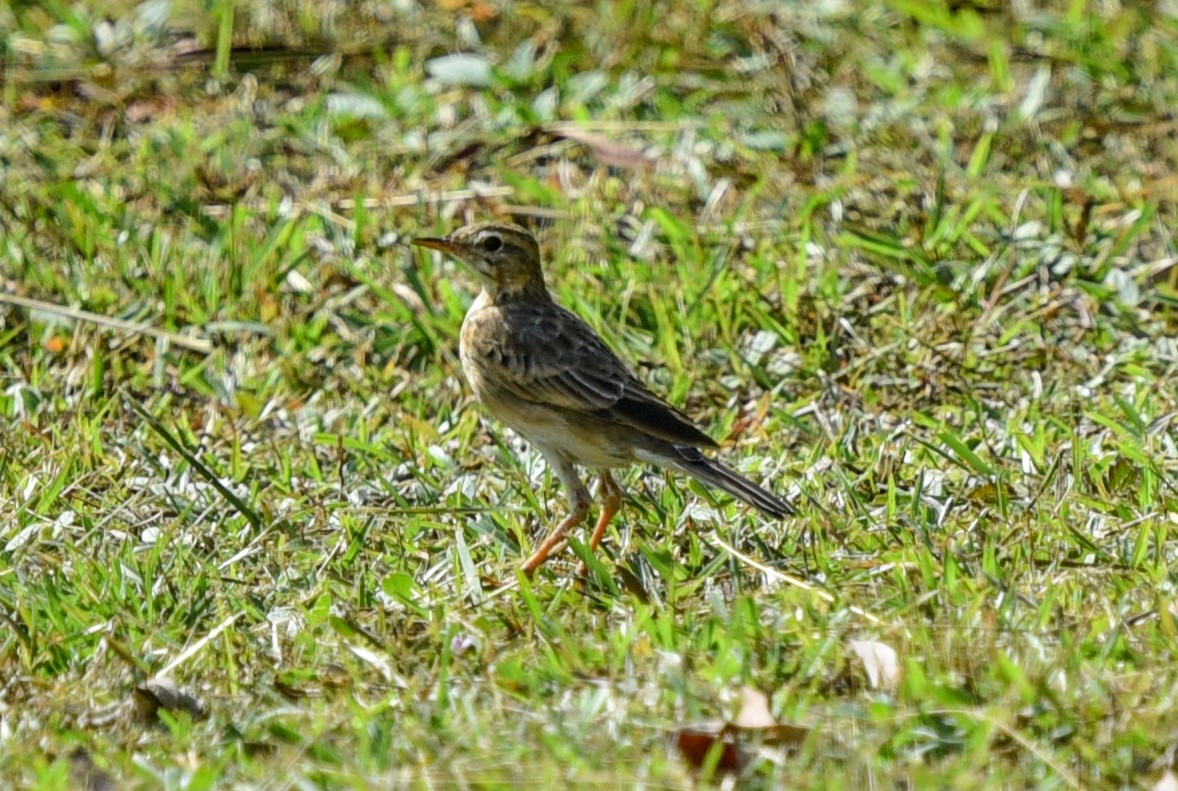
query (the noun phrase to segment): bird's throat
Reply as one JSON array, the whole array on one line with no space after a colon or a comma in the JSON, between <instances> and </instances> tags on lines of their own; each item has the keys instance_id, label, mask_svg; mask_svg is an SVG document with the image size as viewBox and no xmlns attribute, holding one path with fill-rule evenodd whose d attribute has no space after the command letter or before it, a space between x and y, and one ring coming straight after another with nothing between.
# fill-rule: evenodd
<instances>
[{"instance_id":1,"label":"bird's throat","mask_svg":"<svg viewBox=\"0 0 1178 791\"><path fill-rule=\"evenodd\" d=\"M484 282L483 287L483 293L486 297L481 299L485 304L496 305L502 305L519 302L551 302L551 297L542 281L529 280L518 283L502 283Z\"/></svg>"}]
</instances>

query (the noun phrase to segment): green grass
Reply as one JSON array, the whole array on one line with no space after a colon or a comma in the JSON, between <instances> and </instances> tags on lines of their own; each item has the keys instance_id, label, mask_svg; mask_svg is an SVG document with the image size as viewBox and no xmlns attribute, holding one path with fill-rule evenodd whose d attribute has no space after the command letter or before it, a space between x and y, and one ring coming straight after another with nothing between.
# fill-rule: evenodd
<instances>
[{"instance_id":1,"label":"green grass","mask_svg":"<svg viewBox=\"0 0 1178 791\"><path fill-rule=\"evenodd\" d=\"M48 790L79 787L90 766L127 788L682 787L698 781L672 744L677 728L734 714L743 686L765 691L775 718L805 727L801 742L748 732L742 785L755 787L1150 788L1169 767L1178 721L1172 530L1178 529L1178 284L1172 108L1178 103L1178 19L1159 9L1076 3L1017 13L999 4L885 2L793 8L772 3L484 3L374 4L327 16L314 4L15 4L0 20L0 785ZM564 507L563 493L528 446L480 414L460 376L456 333L476 285L458 265L408 247L406 239L497 216L527 223L544 241L550 286L656 388L728 443L722 458L795 501L801 515L776 525L685 479L638 468L623 475L630 497L584 584L573 582L577 544L527 583L514 570ZM144 713L142 684L163 673L198 698L207 714ZM849 641L867 639L898 650L902 679L875 690Z\"/></svg>"}]
</instances>

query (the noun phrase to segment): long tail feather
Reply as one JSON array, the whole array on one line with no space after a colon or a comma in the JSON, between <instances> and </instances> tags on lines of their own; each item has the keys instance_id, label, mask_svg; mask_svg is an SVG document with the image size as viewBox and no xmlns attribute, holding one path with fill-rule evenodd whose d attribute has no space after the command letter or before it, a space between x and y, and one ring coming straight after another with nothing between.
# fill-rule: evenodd
<instances>
[{"instance_id":1,"label":"long tail feather","mask_svg":"<svg viewBox=\"0 0 1178 791\"><path fill-rule=\"evenodd\" d=\"M678 447L674 466L697 479L721 489L773 518L781 519L796 514L796 510L786 501L746 479L720 463L705 456L694 448Z\"/></svg>"}]
</instances>

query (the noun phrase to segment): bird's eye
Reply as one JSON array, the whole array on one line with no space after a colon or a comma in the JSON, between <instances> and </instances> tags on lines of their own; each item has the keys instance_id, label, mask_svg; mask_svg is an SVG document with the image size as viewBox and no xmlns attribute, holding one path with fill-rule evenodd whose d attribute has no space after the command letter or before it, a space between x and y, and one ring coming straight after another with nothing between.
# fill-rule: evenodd
<instances>
[{"instance_id":1,"label":"bird's eye","mask_svg":"<svg viewBox=\"0 0 1178 791\"><path fill-rule=\"evenodd\" d=\"M481 246L484 251L491 253L495 252L501 249L503 243L500 237L496 235L490 235L483 239Z\"/></svg>"}]
</instances>

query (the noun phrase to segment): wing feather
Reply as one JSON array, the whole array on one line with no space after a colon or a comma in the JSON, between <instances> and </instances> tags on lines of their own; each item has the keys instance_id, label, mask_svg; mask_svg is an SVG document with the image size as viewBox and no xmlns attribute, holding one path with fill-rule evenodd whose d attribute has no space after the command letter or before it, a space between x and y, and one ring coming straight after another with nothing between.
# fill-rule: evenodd
<instances>
[{"instance_id":1,"label":"wing feather","mask_svg":"<svg viewBox=\"0 0 1178 791\"><path fill-rule=\"evenodd\" d=\"M554 408L611 420L653 437L689 447L715 447L716 443L683 414L650 391L579 317L554 303L540 306L521 304L499 306L499 319L507 324L507 332L473 333L477 348L473 350L480 359L494 362L497 368L496 383L521 399Z\"/></svg>"}]
</instances>

